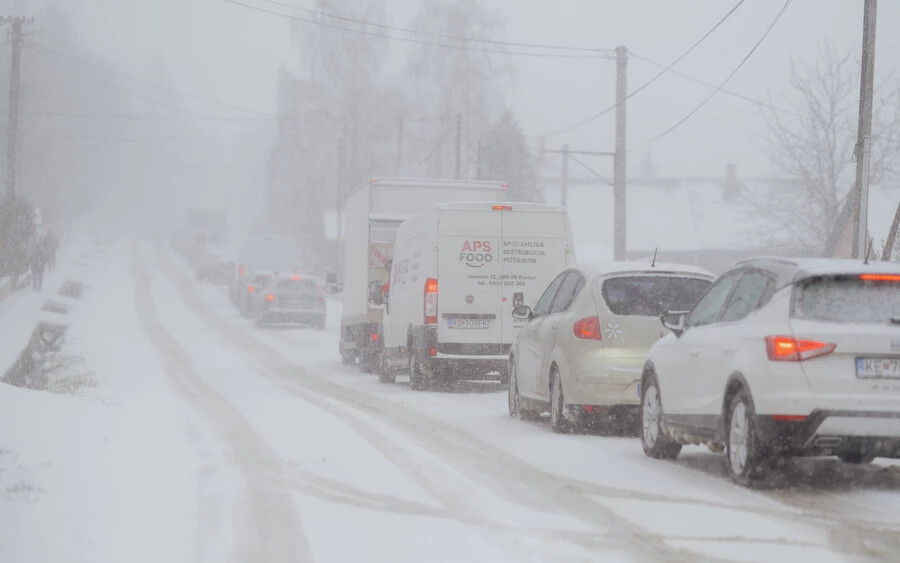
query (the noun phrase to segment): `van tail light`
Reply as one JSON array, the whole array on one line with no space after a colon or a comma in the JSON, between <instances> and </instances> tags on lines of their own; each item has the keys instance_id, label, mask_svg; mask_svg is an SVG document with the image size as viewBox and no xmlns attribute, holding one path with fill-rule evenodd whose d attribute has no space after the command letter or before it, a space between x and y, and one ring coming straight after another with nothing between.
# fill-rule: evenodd
<instances>
[{"instance_id":1,"label":"van tail light","mask_svg":"<svg viewBox=\"0 0 900 563\"><path fill-rule=\"evenodd\" d=\"M599 320L597 316L586 317L575 322L573 326L573 332L574 336L581 339L602 340Z\"/></svg>"},{"instance_id":2,"label":"van tail light","mask_svg":"<svg viewBox=\"0 0 900 563\"><path fill-rule=\"evenodd\" d=\"M249 285L247 289L248 289L248 293L253 293L255 292L255 288L253 285Z\"/></svg>"},{"instance_id":3,"label":"van tail light","mask_svg":"<svg viewBox=\"0 0 900 563\"><path fill-rule=\"evenodd\" d=\"M494 205L493 207L492 205L492 210L499 211L511 211L512 207L509 205Z\"/></svg>"},{"instance_id":4,"label":"van tail light","mask_svg":"<svg viewBox=\"0 0 900 563\"><path fill-rule=\"evenodd\" d=\"M438 279L430 278L426 280L424 298L424 323L427 325L437 325L438 297Z\"/></svg>"},{"instance_id":5,"label":"van tail light","mask_svg":"<svg viewBox=\"0 0 900 563\"><path fill-rule=\"evenodd\" d=\"M765 338L768 358L773 361L801 361L829 354L835 350L837 344L811 340L798 340L792 337L784 336L769 336Z\"/></svg>"},{"instance_id":6,"label":"van tail light","mask_svg":"<svg viewBox=\"0 0 900 563\"><path fill-rule=\"evenodd\" d=\"M275 301L275 296L272 294L267 294L266 297L266 301L271 303Z\"/></svg>"}]
</instances>

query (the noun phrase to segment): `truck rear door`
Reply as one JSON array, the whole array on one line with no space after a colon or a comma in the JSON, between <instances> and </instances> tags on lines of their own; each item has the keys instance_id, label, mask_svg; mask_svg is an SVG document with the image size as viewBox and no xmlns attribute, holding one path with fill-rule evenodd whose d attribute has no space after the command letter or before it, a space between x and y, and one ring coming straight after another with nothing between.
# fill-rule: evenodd
<instances>
[{"instance_id":1,"label":"truck rear door","mask_svg":"<svg viewBox=\"0 0 900 563\"><path fill-rule=\"evenodd\" d=\"M502 321L499 317L502 294L501 283L501 266L499 262L499 246L502 227L502 214L491 210L490 204L485 204L485 210L444 210L439 214L438 258L438 342L468 344L475 343L500 344L502 335Z\"/></svg>"},{"instance_id":2,"label":"truck rear door","mask_svg":"<svg viewBox=\"0 0 900 563\"><path fill-rule=\"evenodd\" d=\"M568 232L566 215L562 213L536 210L516 211L515 204L510 204L510 209L499 212L502 219L502 234L498 252L501 269L502 290L500 311L501 327L501 341L505 344L513 343L520 328L525 324L525 320L515 319L511 315L514 307L524 304L533 308L548 285L568 264Z\"/></svg>"}]
</instances>

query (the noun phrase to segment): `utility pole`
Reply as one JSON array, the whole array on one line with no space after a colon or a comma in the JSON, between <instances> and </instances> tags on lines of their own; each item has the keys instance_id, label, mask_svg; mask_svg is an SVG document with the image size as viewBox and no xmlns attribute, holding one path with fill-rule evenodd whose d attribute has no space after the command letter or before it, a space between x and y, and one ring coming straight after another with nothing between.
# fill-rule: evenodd
<instances>
[{"instance_id":1,"label":"utility pole","mask_svg":"<svg viewBox=\"0 0 900 563\"><path fill-rule=\"evenodd\" d=\"M456 164L455 168L456 172L455 179L461 179L461 161L462 139L462 114L458 112L456 122Z\"/></svg>"},{"instance_id":2,"label":"utility pole","mask_svg":"<svg viewBox=\"0 0 900 563\"><path fill-rule=\"evenodd\" d=\"M397 155L396 160L395 175L399 177L400 175L402 156L403 139L404 133L404 121L402 116L397 119L397 133L398 137L397 148Z\"/></svg>"},{"instance_id":3,"label":"utility pole","mask_svg":"<svg viewBox=\"0 0 900 563\"><path fill-rule=\"evenodd\" d=\"M11 60L9 100L7 154L7 172L6 195L10 199L16 196L16 172L17 152L18 112L20 85L20 62L23 38L22 31L23 24L31 20L21 17L6 17L0 18L0 22L8 24L11 47Z\"/></svg>"},{"instance_id":4,"label":"utility pole","mask_svg":"<svg viewBox=\"0 0 900 563\"><path fill-rule=\"evenodd\" d=\"M867 226L870 164L874 82L874 68L877 0L865 0L864 11L864 23L862 49L858 131L858 138L854 154L856 158L856 187L858 206L858 213L854 222L854 257L861 258L866 256L868 240L868 230Z\"/></svg>"},{"instance_id":5,"label":"utility pole","mask_svg":"<svg viewBox=\"0 0 900 563\"><path fill-rule=\"evenodd\" d=\"M627 214L626 205L627 170L626 161L626 114L626 102L627 64L628 56L626 47L620 46L615 48L616 60L616 117L614 171L614 260L626 260L626 240L627 228L626 221Z\"/></svg>"},{"instance_id":6,"label":"utility pole","mask_svg":"<svg viewBox=\"0 0 900 563\"><path fill-rule=\"evenodd\" d=\"M569 145L567 144L563 146L562 155L562 170L561 193L561 206L565 208L567 205L568 179L569 149Z\"/></svg>"}]
</instances>

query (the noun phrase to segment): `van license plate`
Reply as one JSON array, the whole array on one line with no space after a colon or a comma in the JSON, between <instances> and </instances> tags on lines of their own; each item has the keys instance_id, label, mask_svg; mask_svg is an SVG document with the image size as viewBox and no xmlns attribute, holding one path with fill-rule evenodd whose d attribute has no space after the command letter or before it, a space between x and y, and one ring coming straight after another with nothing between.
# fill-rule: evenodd
<instances>
[{"instance_id":1,"label":"van license plate","mask_svg":"<svg viewBox=\"0 0 900 563\"><path fill-rule=\"evenodd\" d=\"M856 358L857 377L862 378L900 378L900 358Z\"/></svg>"},{"instance_id":2,"label":"van license plate","mask_svg":"<svg viewBox=\"0 0 900 563\"><path fill-rule=\"evenodd\" d=\"M485 329L489 328L489 323L488 319L476 319L456 318L448 319L448 328L455 329Z\"/></svg>"}]
</instances>

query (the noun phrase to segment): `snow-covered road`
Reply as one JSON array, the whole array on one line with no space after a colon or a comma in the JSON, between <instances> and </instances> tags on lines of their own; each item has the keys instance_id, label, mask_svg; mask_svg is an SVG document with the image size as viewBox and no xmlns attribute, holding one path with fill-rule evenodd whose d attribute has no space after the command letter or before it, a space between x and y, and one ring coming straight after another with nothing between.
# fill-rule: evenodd
<instances>
[{"instance_id":1,"label":"snow-covered road","mask_svg":"<svg viewBox=\"0 0 900 563\"><path fill-rule=\"evenodd\" d=\"M553 434L545 421L523 422L507 417L505 390L497 385L462 386L449 392L411 392L402 374L392 386L341 364L337 349L338 302L330 302L329 329L257 328L239 315L222 287L196 284L183 264L167 248L146 243L120 243L110 252L72 328L70 336L96 375L97 392L77 398L11 388L0 390L0 552L2 561L383 561L890 560L900 551L900 476L886 460L865 468L840 465L836 460L803 460L792 464L778 490L754 491L736 487L725 477L721 457L700 448L687 448L676 463L646 459L636 438Z\"/></svg>"}]
</instances>

